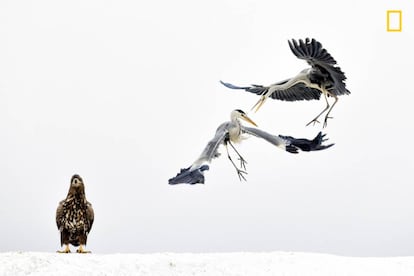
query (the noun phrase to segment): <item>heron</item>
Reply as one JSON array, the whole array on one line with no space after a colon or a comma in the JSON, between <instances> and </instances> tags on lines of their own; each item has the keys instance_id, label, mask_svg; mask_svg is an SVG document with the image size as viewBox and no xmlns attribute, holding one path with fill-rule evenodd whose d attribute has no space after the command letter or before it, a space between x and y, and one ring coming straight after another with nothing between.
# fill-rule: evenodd
<instances>
[{"instance_id":1,"label":"heron","mask_svg":"<svg viewBox=\"0 0 414 276\"><path fill-rule=\"evenodd\" d=\"M219 145L224 145L228 158L236 171L240 181L246 181L245 175L247 174L246 169L246 161L236 149L233 143L238 143L245 139L247 135L254 136L265 140L275 146L290 153L297 153L300 151L314 151L327 149L335 144L323 145L321 144L328 139L320 132L313 140L303 139L298 139L291 136L273 135L257 128L249 127L242 125L240 119L241 119L257 127L257 124L249 118L245 112L239 109L231 111L230 121L222 123L217 129L214 137L209 141L199 157L195 160L191 166L181 169L177 175L169 180L169 184L204 184L205 180L204 171L209 170L207 163L211 163L212 159L220 156L219 149ZM237 156L240 163L240 167L237 166L230 155L228 146L230 146Z\"/></svg>"},{"instance_id":2,"label":"heron","mask_svg":"<svg viewBox=\"0 0 414 276\"><path fill-rule=\"evenodd\" d=\"M337 64L336 60L323 47L321 43L314 39L306 38L304 42L301 38L299 42L294 39L288 42L290 49L297 58L305 60L311 67L303 70L293 78L288 79L266 86L254 84L250 86L243 87L220 81L225 86L232 89L241 89L261 96L259 100L253 107L257 112L269 97L273 99L285 101L319 100L322 93L326 102L326 107L312 120L307 125L319 123L318 118L327 111L324 121L323 127L327 127L327 120L331 118L329 115L338 100L338 96L350 94L350 92L346 87L345 81L346 77L344 73ZM327 97L334 97L334 102L330 105Z\"/></svg>"}]
</instances>

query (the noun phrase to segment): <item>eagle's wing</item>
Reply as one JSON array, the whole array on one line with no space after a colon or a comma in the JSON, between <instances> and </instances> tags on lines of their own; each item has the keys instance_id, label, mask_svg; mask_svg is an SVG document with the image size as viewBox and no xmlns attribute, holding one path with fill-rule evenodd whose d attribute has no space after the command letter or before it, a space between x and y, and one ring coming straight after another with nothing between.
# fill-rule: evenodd
<instances>
[{"instance_id":1,"label":"eagle's wing","mask_svg":"<svg viewBox=\"0 0 414 276\"><path fill-rule=\"evenodd\" d=\"M174 177L169 179L169 185L182 184L198 184L196 183L204 184L204 176L203 172L209 169L209 166L203 163L211 163L212 159L219 156L218 150L219 146L223 143L228 135L228 130L231 123L227 122L219 126L213 139L210 140L199 157L190 167L183 169Z\"/></svg>"},{"instance_id":2,"label":"eagle's wing","mask_svg":"<svg viewBox=\"0 0 414 276\"><path fill-rule=\"evenodd\" d=\"M321 91L317 89L308 87L303 83L297 83L284 90L278 89L274 90L270 96L270 98L285 101L291 101L314 100L320 100ZM289 79L267 86L257 85L253 84L252 86L245 86L243 87L220 81L225 87L232 89L236 89L243 90L259 95L263 95L267 93L273 86L277 86L285 84Z\"/></svg>"},{"instance_id":3,"label":"eagle's wing","mask_svg":"<svg viewBox=\"0 0 414 276\"><path fill-rule=\"evenodd\" d=\"M62 222L62 218L64 214L63 213L64 208L63 207L64 200L60 202L59 203L59 204L56 211L56 220L57 228L58 228L60 232L62 228L63 227Z\"/></svg>"},{"instance_id":4,"label":"eagle's wing","mask_svg":"<svg viewBox=\"0 0 414 276\"><path fill-rule=\"evenodd\" d=\"M89 222L88 225L89 226L87 230L87 233L89 233L92 227L94 220L94 211L91 203L89 202L87 202L86 210L86 214L88 222Z\"/></svg>"},{"instance_id":5,"label":"eagle's wing","mask_svg":"<svg viewBox=\"0 0 414 276\"><path fill-rule=\"evenodd\" d=\"M345 75L337 64L336 60L323 48L321 43L313 39L306 38L304 42L301 38L298 43L296 40L288 41L290 48L294 55L300 59L306 60L308 64L317 69L321 70L321 72L329 74L330 77L334 83L333 92L337 95L349 94L351 92L346 89L345 83L346 77Z\"/></svg>"},{"instance_id":6,"label":"eagle's wing","mask_svg":"<svg viewBox=\"0 0 414 276\"><path fill-rule=\"evenodd\" d=\"M64 200L62 200L59 204L56 211L56 221L57 227L60 232L60 236L61 246L63 245L64 241L66 238L67 232L63 231L64 226L63 224L64 212L64 208L63 203L64 205Z\"/></svg>"}]
</instances>

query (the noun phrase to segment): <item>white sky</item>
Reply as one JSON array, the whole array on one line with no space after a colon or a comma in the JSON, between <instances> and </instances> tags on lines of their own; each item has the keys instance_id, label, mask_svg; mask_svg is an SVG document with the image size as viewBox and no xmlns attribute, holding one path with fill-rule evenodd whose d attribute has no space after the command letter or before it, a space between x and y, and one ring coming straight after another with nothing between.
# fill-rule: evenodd
<instances>
[{"instance_id":1,"label":"white sky","mask_svg":"<svg viewBox=\"0 0 414 276\"><path fill-rule=\"evenodd\" d=\"M85 181L87 198L94 206L96 218L87 247L97 253L175 251L179 252L258 251L280 250L321 252L360 256L414 255L414 230L413 131L412 50L414 46L414 5L409 1L205 1L81 1L0 1L0 8L0 209L0 251L22 250L55 251L61 244L55 222L55 212L58 202L66 196L71 175L78 172ZM206 185L168 186L167 180L195 160L220 123L228 120L231 110L238 108L247 111L259 98L248 93L229 90L219 84L220 79L236 84L268 84L293 76L308 65L292 54L287 43L288 38L317 38L337 61L348 78L347 85L352 95L341 97L325 130L335 146L327 151L291 155L253 137L238 147L248 162L248 182L240 183L234 170L226 158L215 159L206 175ZM312 138L322 126L304 127L325 106L323 101L289 103L269 100L257 114L250 114L262 129L273 133ZM386 32L386 12L390 9L401 9L403 13L403 31L399 33Z\"/></svg>"}]
</instances>

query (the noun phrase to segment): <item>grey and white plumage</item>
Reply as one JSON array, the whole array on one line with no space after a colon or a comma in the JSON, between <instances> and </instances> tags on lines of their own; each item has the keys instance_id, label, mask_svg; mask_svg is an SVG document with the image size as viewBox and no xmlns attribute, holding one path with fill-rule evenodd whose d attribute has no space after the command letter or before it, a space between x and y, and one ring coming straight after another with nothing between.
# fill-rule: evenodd
<instances>
[{"instance_id":1,"label":"grey and white plumage","mask_svg":"<svg viewBox=\"0 0 414 276\"><path fill-rule=\"evenodd\" d=\"M292 153L297 153L300 151L314 151L326 149L334 144L324 145L322 143L327 140L321 132L312 140L304 139L299 139L289 136L273 135L257 128L247 127L242 125L239 119L245 120L256 126L254 122L241 110L238 109L231 112L231 121L223 122L217 129L214 137L209 141L201 154L192 165L185 169L181 169L177 175L169 180L169 184L173 185L182 183L191 184L205 184L204 171L209 169L207 163L211 163L212 160L220 155L219 150L220 145L226 146L227 155L236 170L240 180L245 180L244 174L246 174L245 168L246 160L238 153L233 144L239 142L245 138L245 135L261 138L283 150ZM240 161L240 169L236 166L231 157L228 150L228 145L230 145L238 156Z\"/></svg>"},{"instance_id":2,"label":"grey and white plumage","mask_svg":"<svg viewBox=\"0 0 414 276\"><path fill-rule=\"evenodd\" d=\"M327 106L322 112L307 124L318 122L318 118L328 109L324 122L324 128L327 124L327 120L332 109L338 100L338 96L343 95L350 94L350 92L346 87L345 81L346 79L345 75L337 64L336 60L323 48L321 43L313 39L306 38L305 42L301 39L298 41L294 40L288 41L290 49L297 58L305 60L312 67L302 70L297 76L266 86L259 85L243 86L238 86L228 83L219 81L225 86L231 89L238 89L253 93L261 96L260 100L252 107L257 110L263 105L267 98L269 98L286 101L319 100L322 93L325 98ZM335 100L331 106L329 103L327 97L333 97Z\"/></svg>"}]
</instances>

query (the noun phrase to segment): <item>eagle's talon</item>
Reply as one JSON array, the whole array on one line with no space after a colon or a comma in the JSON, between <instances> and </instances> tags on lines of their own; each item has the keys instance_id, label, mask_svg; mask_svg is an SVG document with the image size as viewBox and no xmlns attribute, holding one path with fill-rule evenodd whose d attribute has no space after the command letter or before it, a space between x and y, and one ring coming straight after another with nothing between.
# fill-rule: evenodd
<instances>
[{"instance_id":1,"label":"eagle's talon","mask_svg":"<svg viewBox=\"0 0 414 276\"><path fill-rule=\"evenodd\" d=\"M80 245L80 247L75 251L78 253L84 254L89 253L91 253L91 251L85 250L84 249L82 245Z\"/></svg>"},{"instance_id":2,"label":"eagle's talon","mask_svg":"<svg viewBox=\"0 0 414 276\"><path fill-rule=\"evenodd\" d=\"M55 252L60 253L65 253L68 254L66 253L71 253L70 249L68 244L67 244L64 250L58 250Z\"/></svg>"}]
</instances>

